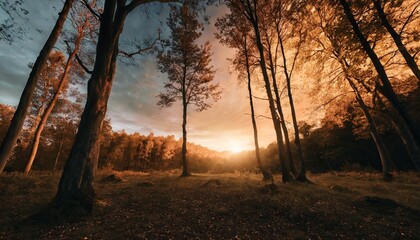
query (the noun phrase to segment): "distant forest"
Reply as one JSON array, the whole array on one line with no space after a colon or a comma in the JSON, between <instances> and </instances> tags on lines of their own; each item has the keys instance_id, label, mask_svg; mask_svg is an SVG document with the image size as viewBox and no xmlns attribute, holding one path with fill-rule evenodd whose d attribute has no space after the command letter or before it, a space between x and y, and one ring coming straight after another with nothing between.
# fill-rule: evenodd
<instances>
[{"instance_id":1,"label":"distant forest","mask_svg":"<svg viewBox=\"0 0 420 240\"><path fill-rule=\"evenodd\" d=\"M326 116L321 120L321 126L315 127L303 122L300 125L302 144L309 171L314 172L323 172L331 170L368 170L381 171L380 157L375 149L375 144L366 130L366 123L360 122L363 117L354 102L338 101L327 108ZM102 131L100 153L98 168L105 169L143 171L156 171L177 169L181 168L181 149L182 141L172 136L155 136L152 132L147 136L138 133L130 134L123 131L113 131L109 119L104 122ZM61 113L53 113L41 139L39 151L32 170L62 170L75 136L80 116L74 117L71 113L65 114ZM192 172L198 172L221 173L239 171L259 172L255 157L255 151L248 151L239 153L219 152L189 142L188 153ZM396 171L407 171L416 170L414 165L404 150L404 145L392 127L391 123L382 117L379 127L386 142L393 159L399 159L394 162ZM31 141L30 134L35 116L29 120L9 163L4 171L23 171L30 152ZM274 142L260 149L263 163L272 172L277 174L280 170L277 146ZM14 110L11 106L0 105L0 140L7 130L8 123L13 115ZM413 110L412 115L420 123L420 95L416 89L404 98L404 102L410 105ZM76 108L80 110L81 106L63 99L60 104L64 105L62 109ZM293 155L297 154L292 139Z\"/></svg>"}]
</instances>

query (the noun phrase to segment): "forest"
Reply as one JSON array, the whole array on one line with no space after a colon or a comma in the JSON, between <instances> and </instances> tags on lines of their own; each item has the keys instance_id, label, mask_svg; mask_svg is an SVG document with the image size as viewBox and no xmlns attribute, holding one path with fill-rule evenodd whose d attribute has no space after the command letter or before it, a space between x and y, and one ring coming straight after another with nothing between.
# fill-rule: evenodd
<instances>
[{"instance_id":1,"label":"forest","mask_svg":"<svg viewBox=\"0 0 420 240\"><path fill-rule=\"evenodd\" d=\"M420 37L420 0L297 0L81 0L43 1L3 0L0 6L0 239L420 239L420 71L419 67Z\"/></svg>"}]
</instances>

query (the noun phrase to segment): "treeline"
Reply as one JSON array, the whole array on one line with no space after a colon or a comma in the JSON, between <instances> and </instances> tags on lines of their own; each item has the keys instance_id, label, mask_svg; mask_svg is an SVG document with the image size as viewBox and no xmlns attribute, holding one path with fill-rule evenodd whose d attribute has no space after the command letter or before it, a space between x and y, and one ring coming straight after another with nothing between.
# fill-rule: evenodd
<instances>
[{"instance_id":1,"label":"treeline","mask_svg":"<svg viewBox=\"0 0 420 240\"><path fill-rule=\"evenodd\" d=\"M357 103L350 101L338 101L328 107L326 115L321 121L320 126L312 126L304 122L300 123L300 133L303 151L310 172L322 172L332 170L381 170L380 157L375 149L375 144L366 132L367 123L360 121L362 114L358 109ZM108 118L104 123L100 139L100 149L98 165L98 169L111 169L119 171L127 170L148 172L153 171L164 171L182 168L181 159L182 139L178 139L173 136L154 136L153 132L146 136L138 133L129 134L123 131L113 131ZM66 109L80 109L80 105L68 100L60 100L60 113L53 113L41 139L39 150L33 166L33 170L61 170L70 151L70 147L75 136L80 116L62 113ZM258 172L258 168L255 158L255 151L247 151L235 154L227 152L218 152L196 144L188 143L188 155L191 171L197 173L223 173L239 171ZM385 116L377 114L376 118L380 119L381 135L385 140L393 159L399 159L392 164L394 170L403 171L416 170L409 156L404 150L404 145ZM9 163L4 171L23 171L30 155L32 122L36 120L36 113L26 124ZM278 151L276 142L260 148L262 163L273 173L278 173L281 168L278 159ZM13 115L14 108L9 106L0 104L0 138L4 136L9 122ZM420 122L420 95L417 88L403 100L412 106L412 113L416 120ZM296 146L292 143L292 153L296 155Z\"/></svg>"}]
</instances>

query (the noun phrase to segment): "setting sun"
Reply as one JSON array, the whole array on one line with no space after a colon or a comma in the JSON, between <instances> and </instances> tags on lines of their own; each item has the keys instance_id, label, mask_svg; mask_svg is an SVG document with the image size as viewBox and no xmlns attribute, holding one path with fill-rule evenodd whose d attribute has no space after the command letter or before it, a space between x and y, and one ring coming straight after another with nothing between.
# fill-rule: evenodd
<instances>
[{"instance_id":1,"label":"setting sun","mask_svg":"<svg viewBox=\"0 0 420 240\"><path fill-rule=\"evenodd\" d=\"M238 153L244 151L244 145L238 142L230 142L228 148L227 148L230 152L234 153Z\"/></svg>"}]
</instances>

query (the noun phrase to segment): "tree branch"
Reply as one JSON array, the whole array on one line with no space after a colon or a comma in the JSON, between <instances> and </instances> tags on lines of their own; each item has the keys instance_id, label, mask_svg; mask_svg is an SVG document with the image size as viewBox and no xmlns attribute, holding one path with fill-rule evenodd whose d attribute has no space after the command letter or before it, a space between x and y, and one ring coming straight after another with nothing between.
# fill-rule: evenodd
<instances>
[{"instance_id":1,"label":"tree branch","mask_svg":"<svg viewBox=\"0 0 420 240\"><path fill-rule=\"evenodd\" d=\"M138 47L140 48L136 51L131 53L128 53L122 50L119 51L119 54L123 55L129 58L133 57L135 55L139 55L147 51L151 50L155 46L157 42L161 40L160 35L160 31L158 31L158 36L148 47L142 48Z\"/></svg>"},{"instance_id":2,"label":"tree branch","mask_svg":"<svg viewBox=\"0 0 420 240\"><path fill-rule=\"evenodd\" d=\"M78 63L86 73L91 74L93 73L93 71L88 69L83 63L83 62L79 57L77 53L75 56L76 60Z\"/></svg>"},{"instance_id":3,"label":"tree branch","mask_svg":"<svg viewBox=\"0 0 420 240\"><path fill-rule=\"evenodd\" d=\"M86 0L81 0L81 1L86 8L90 11L97 20L101 21L101 15L98 13L93 9L92 8Z\"/></svg>"}]
</instances>

